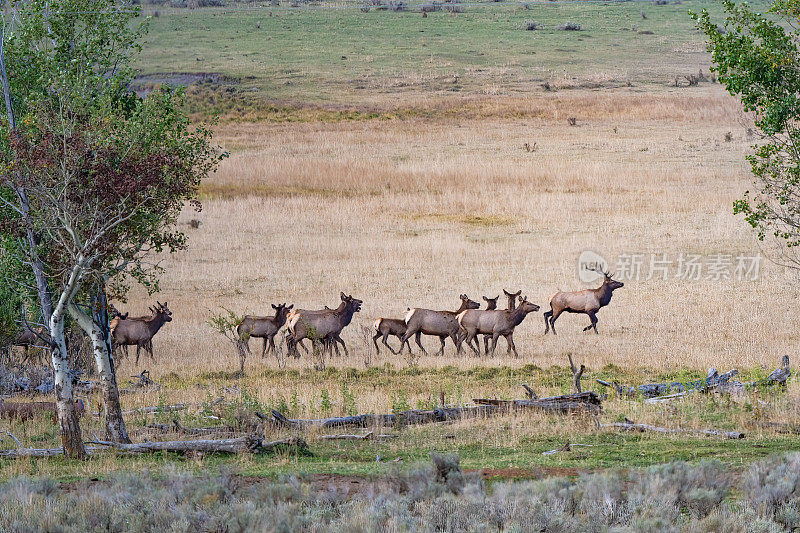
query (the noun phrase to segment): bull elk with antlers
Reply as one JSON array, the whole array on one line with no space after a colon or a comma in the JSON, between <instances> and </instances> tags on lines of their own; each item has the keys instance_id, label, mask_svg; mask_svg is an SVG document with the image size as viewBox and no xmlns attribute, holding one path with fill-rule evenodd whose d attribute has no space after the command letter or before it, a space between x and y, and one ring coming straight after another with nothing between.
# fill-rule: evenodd
<instances>
[{"instance_id":1,"label":"bull elk with antlers","mask_svg":"<svg viewBox=\"0 0 800 533\"><path fill-rule=\"evenodd\" d=\"M588 289L572 292L564 292L560 291L550 298L551 309L543 314L546 326L545 335L551 330L556 334L554 326L555 321L563 312L588 314L591 324L582 329L585 331L592 329L598 334L596 325L598 321L596 314L601 308L609 304L614 290L623 287L624 283L612 279L612 275L602 270L593 269L604 277L602 285L596 289Z\"/></svg>"}]
</instances>

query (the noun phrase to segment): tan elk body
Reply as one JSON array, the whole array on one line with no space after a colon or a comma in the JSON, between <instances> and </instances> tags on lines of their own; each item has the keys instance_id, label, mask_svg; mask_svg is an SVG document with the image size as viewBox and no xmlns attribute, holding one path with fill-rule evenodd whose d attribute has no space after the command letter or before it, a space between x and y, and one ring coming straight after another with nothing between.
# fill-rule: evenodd
<instances>
[{"instance_id":1,"label":"tan elk body","mask_svg":"<svg viewBox=\"0 0 800 533\"><path fill-rule=\"evenodd\" d=\"M592 328L598 334L596 325L598 321L596 314L601 308L609 304L614 290L623 287L624 283L612 279L612 275L606 272L598 271L604 278L600 288L569 292L557 292L550 300L550 310L544 313L544 318L546 327L545 334L551 329L556 334L554 323L563 312L587 314L592 322L582 330L587 331Z\"/></svg>"},{"instance_id":2,"label":"tan elk body","mask_svg":"<svg viewBox=\"0 0 800 533\"><path fill-rule=\"evenodd\" d=\"M496 348L497 340L500 336L505 337L508 344L508 354L513 350L515 356L519 356L513 340L514 329L525 319L528 314L539 310L539 306L530 302L523 298L520 304L511 310L466 310L458 315L458 324L465 330L467 344L476 354L480 354L479 350L472 346L472 342L478 334L491 335L492 339L492 356Z\"/></svg>"},{"instance_id":3,"label":"tan elk body","mask_svg":"<svg viewBox=\"0 0 800 533\"><path fill-rule=\"evenodd\" d=\"M331 345L340 339L340 333L352 320L353 314L361 310L362 301L340 292L341 304L335 309L327 309L313 311L301 310L296 310L290 313L287 320L288 329L286 339L289 352L298 358L297 344L304 339L312 337L312 341L323 343L323 355L331 350Z\"/></svg>"},{"instance_id":4,"label":"tan elk body","mask_svg":"<svg viewBox=\"0 0 800 533\"><path fill-rule=\"evenodd\" d=\"M293 306L284 303L277 305L272 304L272 307L275 311L275 315L271 317L265 317L250 315L246 315L237 327L238 343L240 350L245 349L250 354L249 341L250 338L259 338L263 339L262 350L262 359L269 350L274 354L276 353L274 338L277 333L286 323L287 317Z\"/></svg>"},{"instance_id":5,"label":"tan elk body","mask_svg":"<svg viewBox=\"0 0 800 533\"><path fill-rule=\"evenodd\" d=\"M419 308L410 308L406 315L405 320L407 328L406 332L401 339L401 343L407 342L411 336L416 336L416 341L423 353L427 354L420 340L420 334L440 337L441 346L436 355L443 355L445 346L445 339L449 337L456 346L457 353L461 354L461 348L464 337L461 333L457 318L458 314L467 309L476 309L480 307L478 303L469 299L466 294L461 294L461 306L455 311L437 311Z\"/></svg>"}]
</instances>

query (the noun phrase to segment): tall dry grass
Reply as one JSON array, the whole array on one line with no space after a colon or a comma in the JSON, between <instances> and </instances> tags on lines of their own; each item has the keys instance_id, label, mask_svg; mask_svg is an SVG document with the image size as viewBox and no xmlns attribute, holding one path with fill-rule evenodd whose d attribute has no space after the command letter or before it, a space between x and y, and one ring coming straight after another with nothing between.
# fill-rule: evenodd
<instances>
[{"instance_id":1,"label":"tall dry grass","mask_svg":"<svg viewBox=\"0 0 800 533\"><path fill-rule=\"evenodd\" d=\"M624 253L756 254L759 247L743 220L732 215L731 203L750 185L744 156L750 144L746 120L735 101L715 86L648 94L582 91L539 95L527 101L488 99L475 107L540 109L514 117L507 113L422 120L286 124L238 124L219 127L215 138L232 155L204 185L204 211L184 215L203 221L199 229L189 231L189 250L165 259L161 300L168 300L175 317L154 340L158 362L144 362L157 375L235 368L234 349L205 324L211 313L224 306L241 313L269 313L271 303L290 302L301 308L335 307L340 290L365 300L363 309L343 335L353 355L333 365L362 366L367 346L359 330L381 316L400 317L408 306L455 309L459 294L496 296L503 288L518 289L544 307L555 290L583 288L575 273L579 252L589 248L611 257ZM581 333L587 317L567 314L558 323L559 337L543 336L542 313L531 314L514 335L522 358L506 357L503 339L496 359L456 357L450 345L444 358L422 358L420 365L564 364L567 351L595 369L609 363L625 366L670 367L773 366L782 353L792 353L798 340L793 311L798 295L795 280L766 261L756 282L642 279L628 283L598 315L600 335ZM143 312L151 300L137 292L128 306L133 313ZM384 353L372 362L405 364L405 360ZM311 363L303 358L288 365L306 367ZM253 358L248 366L275 365ZM577 126L566 123L574 115Z\"/></svg>"}]
</instances>

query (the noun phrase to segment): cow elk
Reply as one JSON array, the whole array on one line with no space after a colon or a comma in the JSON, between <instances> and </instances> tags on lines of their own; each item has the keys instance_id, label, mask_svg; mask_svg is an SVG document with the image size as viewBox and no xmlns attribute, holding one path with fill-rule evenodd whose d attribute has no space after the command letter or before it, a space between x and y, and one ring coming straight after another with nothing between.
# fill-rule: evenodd
<instances>
[{"instance_id":1,"label":"cow elk","mask_svg":"<svg viewBox=\"0 0 800 533\"><path fill-rule=\"evenodd\" d=\"M539 310L539 306L522 298L519 305L512 310L466 310L458 315L459 326L465 330L467 344L476 354L480 355L479 346L477 342L478 350L471 345L477 334L491 335L493 341L492 345L491 354L494 355L498 338L502 336L506 338L508 345L507 353L514 352L515 356L519 357L513 339L514 329L525 319L528 314Z\"/></svg>"},{"instance_id":2,"label":"cow elk","mask_svg":"<svg viewBox=\"0 0 800 533\"><path fill-rule=\"evenodd\" d=\"M404 319L382 318L378 318L374 324L375 333L372 338L378 354L380 353L379 348L377 343L377 339L382 337L382 343L395 355L402 353L403 347L406 346L411 354L410 344L407 338L396 352L388 343L387 340L390 335L394 336L402 341L404 335L408 329Z\"/></svg>"},{"instance_id":3,"label":"cow elk","mask_svg":"<svg viewBox=\"0 0 800 533\"><path fill-rule=\"evenodd\" d=\"M411 336L416 336L416 341L423 353L427 354L420 340L420 334L440 337L441 346L436 355L443 355L445 346L445 339L449 337L455 345L457 353L460 354L463 340L464 339L457 318L460 313L469 309L477 309L481 306L464 294L460 295L461 305L456 311L437 311L426 309L412 308L406 313L405 321L407 328L406 332L401 339L401 343L406 343Z\"/></svg>"},{"instance_id":4,"label":"cow elk","mask_svg":"<svg viewBox=\"0 0 800 533\"><path fill-rule=\"evenodd\" d=\"M121 347L126 358L128 354L127 346L137 346L135 363L137 367L142 347L150 356L154 362L154 355L152 345L152 339L165 323L172 321L172 314L166 303L157 302L157 306L149 308L153 315L131 318L121 318L114 324L112 336L112 350L115 354L117 347Z\"/></svg>"},{"instance_id":5,"label":"cow elk","mask_svg":"<svg viewBox=\"0 0 800 533\"><path fill-rule=\"evenodd\" d=\"M262 352L262 359L269 350L276 355L276 349L274 341L274 337L287 321L287 317L293 306L284 303L277 305L271 304L276 313L271 317L262 317L250 315L246 315L237 327L238 340L237 345L241 354L245 350L250 354L249 341L251 337L263 339Z\"/></svg>"},{"instance_id":6,"label":"cow elk","mask_svg":"<svg viewBox=\"0 0 800 533\"><path fill-rule=\"evenodd\" d=\"M322 342L322 356L331 351L331 344L337 342L341 332L352 320L353 314L361 311L362 300L357 299L340 292L341 304L335 309L325 309L316 311L298 310L292 312L288 317L288 331L286 337L287 347L290 354L298 358L297 344L305 338L311 338L314 343Z\"/></svg>"},{"instance_id":7,"label":"cow elk","mask_svg":"<svg viewBox=\"0 0 800 533\"><path fill-rule=\"evenodd\" d=\"M598 321L596 314L601 308L609 304L614 290L623 287L624 283L612 279L612 275L601 270L594 270L603 276L603 282L599 288L570 292L558 292L550 298L550 310L544 313L544 318L546 327L545 334L552 328L553 335L557 334L553 324L563 312L588 314L591 324L582 329L585 331L592 329L598 334L596 325Z\"/></svg>"}]
</instances>

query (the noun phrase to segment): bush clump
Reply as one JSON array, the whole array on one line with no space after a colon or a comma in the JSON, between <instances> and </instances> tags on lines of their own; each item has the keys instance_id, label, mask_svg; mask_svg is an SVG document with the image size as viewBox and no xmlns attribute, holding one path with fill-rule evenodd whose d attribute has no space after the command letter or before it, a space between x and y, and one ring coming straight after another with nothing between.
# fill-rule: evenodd
<instances>
[{"instance_id":1,"label":"bush clump","mask_svg":"<svg viewBox=\"0 0 800 533\"><path fill-rule=\"evenodd\" d=\"M567 21L569 22L563 23L565 24L560 25L558 29L562 31L581 31L582 29L581 25L578 23Z\"/></svg>"}]
</instances>

